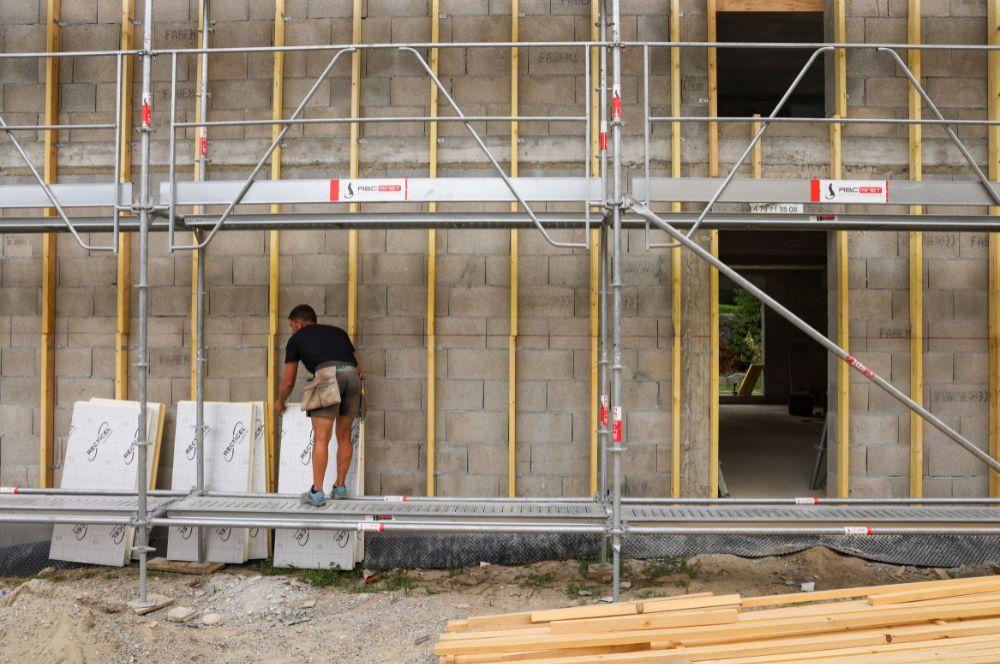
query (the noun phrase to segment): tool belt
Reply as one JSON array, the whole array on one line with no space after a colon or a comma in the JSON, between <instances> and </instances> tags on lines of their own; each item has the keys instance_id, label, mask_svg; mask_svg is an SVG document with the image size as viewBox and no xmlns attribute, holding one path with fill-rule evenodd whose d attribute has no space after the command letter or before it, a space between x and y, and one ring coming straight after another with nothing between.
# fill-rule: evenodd
<instances>
[{"instance_id":1,"label":"tool belt","mask_svg":"<svg viewBox=\"0 0 1000 664\"><path fill-rule=\"evenodd\" d=\"M338 370L354 369L353 365L341 365L331 364L317 369L313 378L309 379L303 391L303 397L301 407L302 411L310 411L322 408L337 406L341 403L341 395L337 375Z\"/></svg>"}]
</instances>

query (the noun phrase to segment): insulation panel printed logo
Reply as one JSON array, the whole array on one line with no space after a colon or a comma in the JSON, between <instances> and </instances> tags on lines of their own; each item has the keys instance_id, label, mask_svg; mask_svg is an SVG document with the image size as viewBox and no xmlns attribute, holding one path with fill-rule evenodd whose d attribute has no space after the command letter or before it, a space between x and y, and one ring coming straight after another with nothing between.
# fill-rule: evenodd
<instances>
[{"instance_id":1,"label":"insulation panel printed logo","mask_svg":"<svg viewBox=\"0 0 1000 664\"><path fill-rule=\"evenodd\" d=\"M810 200L814 203L850 203L883 204L888 203L888 180L830 180L812 179L811 184L811 193Z\"/></svg>"},{"instance_id":2,"label":"insulation panel printed logo","mask_svg":"<svg viewBox=\"0 0 1000 664\"><path fill-rule=\"evenodd\" d=\"M330 184L330 200L336 202L391 202L406 201L408 197L407 179L331 179Z\"/></svg>"}]
</instances>

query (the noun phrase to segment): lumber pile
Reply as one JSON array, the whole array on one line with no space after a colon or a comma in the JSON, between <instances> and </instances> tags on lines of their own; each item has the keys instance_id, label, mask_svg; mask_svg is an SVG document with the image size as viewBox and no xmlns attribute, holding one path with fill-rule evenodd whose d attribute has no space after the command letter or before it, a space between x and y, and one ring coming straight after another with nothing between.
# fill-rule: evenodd
<instances>
[{"instance_id":1,"label":"lumber pile","mask_svg":"<svg viewBox=\"0 0 1000 664\"><path fill-rule=\"evenodd\" d=\"M780 662L817 662L836 664L871 662L1000 662L1000 575L757 597L704 594L467 618L451 621L434 649L442 664L482 664L504 662L523 664L621 664L663 662L692 662L720 664Z\"/></svg>"}]
</instances>

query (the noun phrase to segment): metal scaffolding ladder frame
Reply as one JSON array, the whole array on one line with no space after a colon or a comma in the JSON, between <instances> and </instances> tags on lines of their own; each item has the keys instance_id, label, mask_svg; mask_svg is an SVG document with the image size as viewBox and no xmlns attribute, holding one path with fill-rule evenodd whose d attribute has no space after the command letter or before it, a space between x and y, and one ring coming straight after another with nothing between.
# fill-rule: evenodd
<instances>
[{"instance_id":1,"label":"metal scaffolding ladder frame","mask_svg":"<svg viewBox=\"0 0 1000 664\"><path fill-rule=\"evenodd\" d=\"M136 229L140 233L138 367L139 429L136 493L0 489L0 523L116 523L137 527L136 551L139 557L139 605L148 605L146 564L149 527L170 525L342 529L372 532L556 533L598 535L611 541L614 599L619 595L622 539L627 535L736 534L812 534L853 536L941 533L1000 536L1000 520L993 516L997 499L627 499L622 496L621 456L626 449L622 435L622 230L658 226L688 249L794 322L798 319L689 238L696 228L899 230L950 227L965 230L997 230L990 217L972 216L946 224L932 216L882 215L838 215L831 219L802 215L772 219L711 213L715 202L749 201L809 202L809 181L745 181L735 178L736 166L726 178L652 178L649 163L649 134L657 122L747 122L751 118L654 117L648 104L649 48L815 48L804 70L825 51L875 48L892 56L935 114L937 119L790 119L767 117L744 153L744 158L771 122L942 124L977 175L979 182L894 182L891 204L1000 204L1000 195L966 150L950 125L998 125L1000 121L945 120L895 51L904 48L992 51L993 46L872 44L728 44L712 42L622 42L619 0L600 3L601 40L588 42L369 44L290 47L208 48L153 50L152 0L145 4L142 50L48 53L0 54L0 58L116 57L119 89L115 123L106 125L12 125L0 124L26 162L38 185L0 185L0 208L55 207L62 221L29 218L0 221L0 233L69 231L88 250L117 250L119 233ZM600 255L601 330L601 393L608 401L611 423L601 428L601 465L599 494L589 499L530 498L516 499L387 497L346 501L315 510L300 506L290 496L213 494L204 487L202 440L198 435L198 487L191 494L147 490L146 406L148 402L149 232L168 232L170 250L203 250L219 230L305 228L535 228L555 246L590 248L591 208L602 208ZM463 122L500 178L411 179L416 201L462 200L519 202L524 213L301 213L293 215L235 214L240 203L329 203L330 180L253 181L290 127L297 123ZM591 177L590 90L583 116L465 116L417 49L497 47L583 48L586 77L590 75L591 49L600 49L601 116L610 111L610 152L602 139L600 173ZM233 52L272 52L335 51L335 55L289 120L176 122L178 57ZM299 118L312 94L343 53L391 48L415 55L456 116L368 118ZM555 119L586 123L583 178L509 178L472 126L471 121L551 121ZM117 132L113 186L47 185L40 177L12 132L25 129L111 128ZM174 143L177 129L256 124L283 127L243 182L177 182ZM623 168L622 51L635 46L644 51L644 173L628 186ZM123 59L135 55L142 60L141 168L136 206L120 204L134 195L130 184L119 185ZM170 178L153 201L150 163L152 59L158 55L171 58ZM807 333L996 470L1000 464L879 377L811 327ZM708 202L700 214L655 214L647 205L657 201ZM528 202L580 202L583 213L535 213ZM69 218L64 207L111 207L111 218ZM177 215L176 205L227 205L223 214ZM584 243L557 242L546 228L584 229ZM112 247L90 247L79 233L113 232ZM198 234L194 245L176 245L172 237L181 228ZM119 221L119 213L138 212L138 221ZM202 259L198 289L199 303L204 292ZM205 340L198 334L199 358Z\"/></svg>"}]
</instances>

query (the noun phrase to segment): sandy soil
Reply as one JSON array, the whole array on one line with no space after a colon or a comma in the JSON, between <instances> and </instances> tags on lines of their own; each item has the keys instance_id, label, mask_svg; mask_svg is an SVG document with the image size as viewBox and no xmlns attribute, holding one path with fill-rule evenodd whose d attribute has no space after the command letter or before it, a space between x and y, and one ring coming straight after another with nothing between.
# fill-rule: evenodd
<instances>
[{"instance_id":1,"label":"sandy soil","mask_svg":"<svg viewBox=\"0 0 1000 664\"><path fill-rule=\"evenodd\" d=\"M262 566L231 567L207 577L152 573L149 590L175 598L175 605L195 608L197 617L184 624L168 623L166 608L141 617L125 607L136 591L136 569L91 568L46 574L34 579L0 579L0 589L7 592L0 600L0 662L116 664L124 662L288 663L297 662L436 662L430 651L447 620L474 615L589 603L610 590L607 584L585 578L586 563L559 560L522 567L489 566L433 571L396 571L378 574L366 584L354 573L285 573ZM719 593L737 592L747 596L798 591L802 583L814 582L816 590L844 587L994 573L989 566L965 567L949 571L875 564L816 548L795 555L749 560L726 555L701 555L687 560L627 561L622 575L628 586L622 598L632 599L707 591ZM216 613L220 622L206 626L204 618Z\"/></svg>"}]
</instances>

